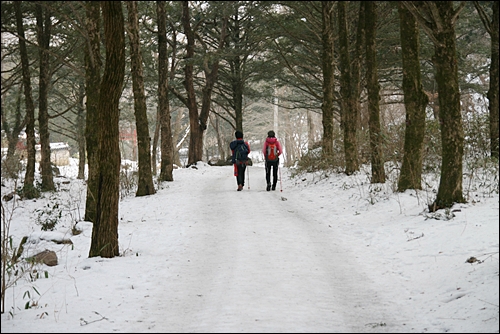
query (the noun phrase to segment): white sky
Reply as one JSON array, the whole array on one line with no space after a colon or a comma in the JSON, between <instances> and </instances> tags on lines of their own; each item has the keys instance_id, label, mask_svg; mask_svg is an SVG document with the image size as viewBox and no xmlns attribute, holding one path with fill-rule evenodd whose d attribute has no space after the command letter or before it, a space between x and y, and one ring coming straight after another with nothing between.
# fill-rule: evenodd
<instances>
[{"instance_id":1,"label":"white sky","mask_svg":"<svg viewBox=\"0 0 500 334\"><path fill-rule=\"evenodd\" d=\"M59 261L58 266L37 265L40 278L34 280L22 279L6 291L5 312L1 317L1 333L143 333L166 332L316 332L499 333L499 210L498 175L474 174L473 183L464 178L464 192L470 202L452 207L453 218L444 209L429 215L426 205L434 200L439 180L424 176L426 187L423 191L393 192L395 176L390 176L385 184L370 185L368 168L353 176L334 174L325 179L314 173L290 179L290 171L283 167L276 191L265 192L265 176L262 164L251 165L244 190L238 193L232 166L213 167L200 162L195 168L174 170L174 181L164 184L155 195L140 197L129 196L120 201L119 230L120 258L88 258L92 224L83 220L86 190L82 180L75 180L76 166L59 168L65 177L55 179L63 190L36 200L20 201L12 216L10 231L16 246L24 235L29 237L22 257L27 257L45 249L55 250ZM55 232L42 232L37 224L35 210L59 202L64 211ZM72 218L83 233L71 236ZM52 243L50 240L71 239L73 245ZM14 201L1 203L11 212ZM471 256L480 261L466 263ZM23 309L29 300L33 308ZM8 191L2 185L2 196Z\"/></svg>"}]
</instances>

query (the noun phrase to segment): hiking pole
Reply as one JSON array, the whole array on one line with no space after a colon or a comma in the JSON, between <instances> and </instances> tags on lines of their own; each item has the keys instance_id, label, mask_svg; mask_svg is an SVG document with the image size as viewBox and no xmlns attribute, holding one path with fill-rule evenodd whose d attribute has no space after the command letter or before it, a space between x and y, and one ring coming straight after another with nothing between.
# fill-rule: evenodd
<instances>
[{"instance_id":1,"label":"hiking pole","mask_svg":"<svg viewBox=\"0 0 500 334\"><path fill-rule=\"evenodd\" d=\"M250 189L249 178L249 168L247 168L247 179L248 189Z\"/></svg>"},{"instance_id":2,"label":"hiking pole","mask_svg":"<svg viewBox=\"0 0 500 334\"><path fill-rule=\"evenodd\" d=\"M282 181L281 172L281 168L279 168L279 162L278 164L278 169L280 177L280 192L282 192Z\"/></svg>"}]
</instances>

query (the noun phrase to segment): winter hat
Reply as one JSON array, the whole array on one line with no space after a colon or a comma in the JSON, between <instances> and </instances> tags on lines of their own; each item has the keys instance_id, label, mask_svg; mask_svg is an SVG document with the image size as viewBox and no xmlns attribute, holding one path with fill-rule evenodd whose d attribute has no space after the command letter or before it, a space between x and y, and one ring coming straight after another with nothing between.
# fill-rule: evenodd
<instances>
[{"instance_id":1,"label":"winter hat","mask_svg":"<svg viewBox=\"0 0 500 334\"><path fill-rule=\"evenodd\" d=\"M275 132L272 130L271 129L268 133L268 137L275 137Z\"/></svg>"},{"instance_id":2,"label":"winter hat","mask_svg":"<svg viewBox=\"0 0 500 334\"><path fill-rule=\"evenodd\" d=\"M243 138L243 134L242 132L238 130L238 131L235 132L235 135L236 139L241 138Z\"/></svg>"}]
</instances>

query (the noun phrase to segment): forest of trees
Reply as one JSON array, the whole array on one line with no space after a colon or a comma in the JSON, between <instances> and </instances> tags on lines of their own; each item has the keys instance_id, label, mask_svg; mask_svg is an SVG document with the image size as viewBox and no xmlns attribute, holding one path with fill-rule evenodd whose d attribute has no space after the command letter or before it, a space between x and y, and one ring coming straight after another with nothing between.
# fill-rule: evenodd
<instances>
[{"instance_id":1,"label":"forest of trees","mask_svg":"<svg viewBox=\"0 0 500 334\"><path fill-rule=\"evenodd\" d=\"M130 132L137 134L133 149L138 166L136 196L154 195L156 182L173 182L173 167L188 167L200 161L226 161L235 130L242 130L247 140L258 148L267 131L273 128L284 145L284 165L311 170L333 170L350 175L358 172L362 164L371 164L371 183L385 183L387 163L399 169L398 190L421 189L422 173L434 171L440 175L439 189L429 210L433 211L465 202L462 185L464 161L499 163L498 2L488 1L371 1L367 2L315 1L2 1L2 177L21 177L21 197L36 198L42 192L55 191L50 154L50 142L69 142L73 156L79 159L79 178L87 180L85 219L94 223L90 256L114 257L118 255L117 234L121 160L128 156L121 133ZM40 181L35 178L35 147L40 146ZM21 140L27 149L22 152L15 150ZM181 152L187 151L187 161L181 162Z\"/></svg>"}]
</instances>

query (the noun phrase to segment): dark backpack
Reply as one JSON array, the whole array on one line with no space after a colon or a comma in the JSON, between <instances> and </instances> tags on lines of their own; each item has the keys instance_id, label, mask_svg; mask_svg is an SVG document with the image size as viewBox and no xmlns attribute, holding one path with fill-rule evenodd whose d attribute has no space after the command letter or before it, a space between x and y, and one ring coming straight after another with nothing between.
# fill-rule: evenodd
<instances>
[{"instance_id":1,"label":"dark backpack","mask_svg":"<svg viewBox=\"0 0 500 334\"><path fill-rule=\"evenodd\" d=\"M274 144L268 144L267 149L267 155L266 160L269 161L276 161L278 160L278 156L276 143L272 143Z\"/></svg>"},{"instance_id":2,"label":"dark backpack","mask_svg":"<svg viewBox=\"0 0 500 334\"><path fill-rule=\"evenodd\" d=\"M235 159L236 161L245 162L248 160L248 155L249 151L247 145L244 143L238 143L236 147L235 148Z\"/></svg>"}]
</instances>

